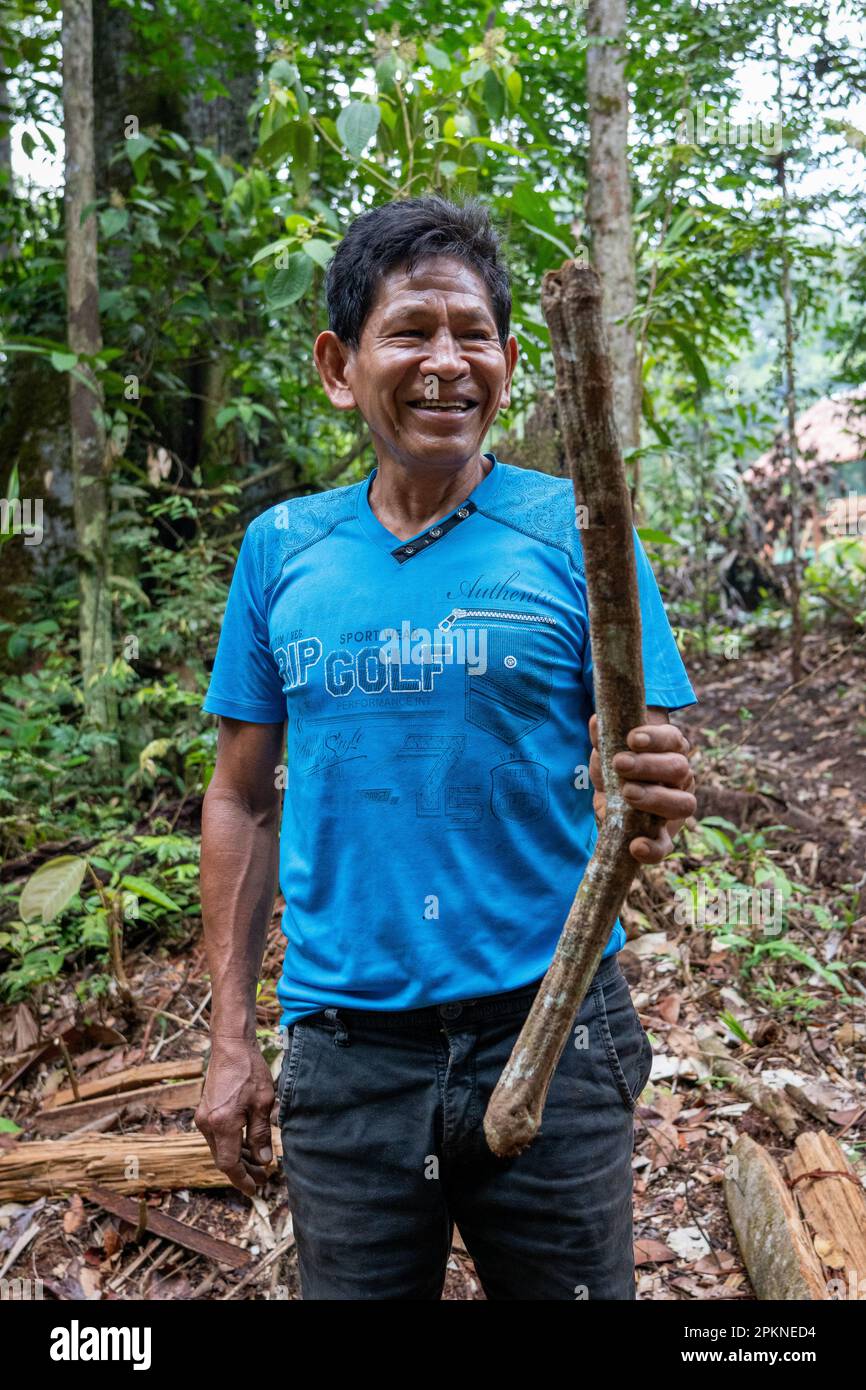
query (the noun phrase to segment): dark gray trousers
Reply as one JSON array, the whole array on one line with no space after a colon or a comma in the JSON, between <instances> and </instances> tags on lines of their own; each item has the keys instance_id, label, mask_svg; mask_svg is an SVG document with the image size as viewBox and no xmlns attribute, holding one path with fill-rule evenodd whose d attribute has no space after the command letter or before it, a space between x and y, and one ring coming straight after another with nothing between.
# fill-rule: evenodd
<instances>
[{"instance_id":1,"label":"dark gray trousers","mask_svg":"<svg viewBox=\"0 0 866 1390\"><path fill-rule=\"evenodd\" d=\"M481 999L393 1013L328 1008L290 1027L279 1084L279 1126L304 1300L440 1299L456 1221L488 1299L634 1300L632 1201L633 1111L650 1073L652 1052L615 954L601 962L550 1084L540 1132L531 1146L515 1159L498 1159L487 1149L482 1130L483 1113L540 983Z\"/></svg>"}]
</instances>

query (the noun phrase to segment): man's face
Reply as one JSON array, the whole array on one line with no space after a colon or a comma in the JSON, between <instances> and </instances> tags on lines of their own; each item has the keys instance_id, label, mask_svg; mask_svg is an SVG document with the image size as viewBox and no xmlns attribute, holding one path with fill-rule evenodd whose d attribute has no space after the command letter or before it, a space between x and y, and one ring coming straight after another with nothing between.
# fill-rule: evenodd
<instances>
[{"instance_id":1,"label":"man's face","mask_svg":"<svg viewBox=\"0 0 866 1390\"><path fill-rule=\"evenodd\" d=\"M365 322L357 351L344 347L332 332L321 334L315 348L316 360L331 402L340 409L358 408L369 426L380 463L385 455L409 465L414 461L456 468L478 455L482 441L499 410L509 403L511 381L517 356L516 338L510 336L504 349L500 344L488 291L481 277L458 258L437 256L418 263L411 278L402 268L385 275Z\"/></svg>"}]
</instances>

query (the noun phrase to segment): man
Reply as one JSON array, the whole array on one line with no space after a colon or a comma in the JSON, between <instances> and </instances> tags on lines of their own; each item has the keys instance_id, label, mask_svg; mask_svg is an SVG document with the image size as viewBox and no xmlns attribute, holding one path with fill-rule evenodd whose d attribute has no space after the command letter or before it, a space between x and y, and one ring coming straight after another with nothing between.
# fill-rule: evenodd
<instances>
[{"instance_id":1,"label":"man","mask_svg":"<svg viewBox=\"0 0 866 1390\"><path fill-rule=\"evenodd\" d=\"M625 936L618 922L551 1083L540 1133L527 1151L512 1161L494 1158L483 1139L482 1115L553 953L563 921L592 851L604 802L595 738L585 579L571 483L501 461L480 448L499 410L508 405L518 349L511 334L509 278L485 209L427 197L389 203L357 218L335 254L326 279L330 328L315 341L314 359L333 407L361 412L372 436L378 462L364 482L280 504L253 521L241 545L205 709L220 716L218 759L203 811L202 905L213 990L211 1058L197 1120L222 1171L250 1196L268 1174L273 1085L255 1036L255 995L275 886L284 721L288 721L287 774L279 854L286 953L278 991L287 1043L279 1083L279 1123L304 1299L439 1299L456 1221L489 1299L634 1299L631 1166L634 1104L648 1077L652 1052L616 958ZM695 803L686 740L668 721L668 710L695 702L648 563L635 534L649 720L617 763L629 801L666 818L657 839L634 839L630 850L642 864L661 861Z\"/></svg>"}]
</instances>

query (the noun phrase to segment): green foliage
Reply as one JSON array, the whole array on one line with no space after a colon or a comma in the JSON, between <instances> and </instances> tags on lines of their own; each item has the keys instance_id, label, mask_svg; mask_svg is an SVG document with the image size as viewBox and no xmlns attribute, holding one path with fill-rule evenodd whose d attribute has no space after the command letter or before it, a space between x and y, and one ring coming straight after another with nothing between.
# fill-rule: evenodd
<instances>
[{"instance_id":1,"label":"green foliage","mask_svg":"<svg viewBox=\"0 0 866 1390\"><path fill-rule=\"evenodd\" d=\"M67 905L70 899L77 894L87 869L87 861L74 856L61 856L42 864L26 883L19 902L19 911L22 922L26 924L38 918L44 924L50 923Z\"/></svg>"},{"instance_id":2,"label":"green foliage","mask_svg":"<svg viewBox=\"0 0 866 1390\"><path fill-rule=\"evenodd\" d=\"M785 829L775 825L758 830L741 830L723 818L710 816L701 821L694 832L684 831L685 853L698 870L685 874L669 871L666 878L682 902L690 899L691 910L685 915L680 905L677 916L713 933L715 947L742 953L741 970L747 979L778 961L803 966L809 975L817 976L848 998L842 977L850 967L844 962L824 963L799 943L802 933L791 930L806 924L829 930L851 925L858 909L850 904L842 911L843 924L814 902L806 884L789 878L772 846L773 832Z\"/></svg>"},{"instance_id":3,"label":"green foliage","mask_svg":"<svg viewBox=\"0 0 866 1390\"><path fill-rule=\"evenodd\" d=\"M804 571L804 581L807 591L807 600L817 622L826 619L827 604L848 613L859 624L866 623L866 546L863 535L852 535L829 541L821 546Z\"/></svg>"},{"instance_id":4,"label":"green foliage","mask_svg":"<svg viewBox=\"0 0 866 1390\"><path fill-rule=\"evenodd\" d=\"M170 832L147 836L111 835L101 840L87 856L59 856L43 863L26 881L18 902L18 913L0 929L0 948L9 958L0 987L0 998L11 1002L55 978L72 963L91 959L103 983L95 987L92 976L88 995L107 990L110 940L109 917L114 911L121 917L126 945L144 931L156 931L169 938L176 930L181 918L197 914L198 843L195 838ZM12 890L0 891L0 906L14 910ZM147 867L148 877L128 870Z\"/></svg>"}]
</instances>

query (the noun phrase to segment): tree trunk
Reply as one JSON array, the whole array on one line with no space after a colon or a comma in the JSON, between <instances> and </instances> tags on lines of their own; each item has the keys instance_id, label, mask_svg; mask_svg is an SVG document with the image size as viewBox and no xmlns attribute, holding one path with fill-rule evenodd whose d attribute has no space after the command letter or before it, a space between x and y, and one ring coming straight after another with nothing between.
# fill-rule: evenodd
<instances>
[{"instance_id":1,"label":"tree trunk","mask_svg":"<svg viewBox=\"0 0 866 1390\"><path fill-rule=\"evenodd\" d=\"M96 757L107 773L113 768L117 702L111 684L112 643L109 559L108 456L105 433L101 387L94 371L83 362L77 369L84 381L70 373L69 380L73 490L80 600L79 627L85 722L108 737ZM102 348L98 298L97 233L94 166L93 39L91 0L64 0L62 30L63 92L65 149L65 213L68 341L71 352L92 356Z\"/></svg>"},{"instance_id":2,"label":"tree trunk","mask_svg":"<svg viewBox=\"0 0 866 1390\"><path fill-rule=\"evenodd\" d=\"M149 47L151 42L134 11L100 0L94 0L94 67L100 78L95 95L96 185L100 198L114 191L125 197L133 177L126 160L109 161L124 138L126 118L135 115L142 133L153 127L177 131L193 145L208 145L216 155L249 166L255 143L247 122L247 111L255 99L259 73L255 25L245 12L228 28L211 18L204 21L204 37L213 45L214 56L208 70L217 70L228 94L206 99L195 50L202 34L192 35L180 16L173 23L173 36L182 64L190 66L179 82L166 67L161 49ZM153 423L153 437L181 460L186 472L222 459L226 440L216 438L213 423L232 384L226 380L227 343L236 331L236 321L213 320L204 353L196 347L193 361L173 364L189 390L185 400L151 399L145 407ZM114 238L107 249L113 277L123 283L130 250L126 238ZM250 302L249 315L254 317L255 306Z\"/></svg>"},{"instance_id":3,"label":"tree trunk","mask_svg":"<svg viewBox=\"0 0 866 1390\"><path fill-rule=\"evenodd\" d=\"M5 75L0 75L0 197L7 201L10 209L13 205L13 183L11 153L11 120L12 116L7 81ZM14 239L5 241L0 237L0 260L7 259L18 254Z\"/></svg>"},{"instance_id":4,"label":"tree trunk","mask_svg":"<svg viewBox=\"0 0 866 1390\"><path fill-rule=\"evenodd\" d=\"M623 43L626 18L626 0L589 0L587 11L587 93L589 112L589 142L587 220L591 235L591 260L601 280L604 318L613 371L614 410L622 449L636 448L639 444L641 392L638 378L635 332L630 320L636 304L636 283L632 217L632 198L627 145L629 112ZM633 487L637 486L638 470L636 463L632 465Z\"/></svg>"},{"instance_id":5,"label":"tree trunk","mask_svg":"<svg viewBox=\"0 0 866 1390\"><path fill-rule=\"evenodd\" d=\"M792 554L790 564L789 593L792 625L791 632L790 669L792 681L798 681L802 674L802 619L800 605L800 571L799 554L801 531L801 495L796 428L797 406L794 355L795 330L793 321L790 254L788 243L788 223L789 205L786 171L786 156L782 150L777 161L777 180L780 191L781 213L781 293L784 321L784 377L787 423L787 439L789 503L789 536ZM775 36L779 119L783 123L783 71L779 37L777 24Z\"/></svg>"},{"instance_id":6,"label":"tree trunk","mask_svg":"<svg viewBox=\"0 0 866 1390\"><path fill-rule=\"evenodd\" d=\"M792 553L789 586L791 614L791 632L790 671L792 681L798 681L802 674L802 645L803 637L800 598L800 567L799 554L801 530L801 518L800 479L797 459L798 451L796 428L796 393L794 359L794 333L791 300L790 259L787 248L783 246L781 287L784 310L785 334L785 385L787 424L787 441L790 519L789 524L789 536Z\"/></svg>"}]
</instances>

